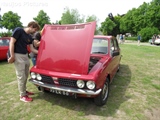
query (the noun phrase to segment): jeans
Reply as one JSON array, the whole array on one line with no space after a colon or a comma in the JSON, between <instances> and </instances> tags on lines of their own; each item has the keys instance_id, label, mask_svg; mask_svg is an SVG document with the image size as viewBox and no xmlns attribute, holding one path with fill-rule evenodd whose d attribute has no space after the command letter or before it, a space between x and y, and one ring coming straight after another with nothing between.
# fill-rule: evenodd
<instances>
[{"instance_id":1,"label":"jeans","mask_svg":"<svg viewBox=\"0 0 160 120\"><path fill-rule=\"evenodd\" d=\"M33 66L37 65L36 64L36 57L33 57L31 58Z\"/></svg>"}]
</instances>

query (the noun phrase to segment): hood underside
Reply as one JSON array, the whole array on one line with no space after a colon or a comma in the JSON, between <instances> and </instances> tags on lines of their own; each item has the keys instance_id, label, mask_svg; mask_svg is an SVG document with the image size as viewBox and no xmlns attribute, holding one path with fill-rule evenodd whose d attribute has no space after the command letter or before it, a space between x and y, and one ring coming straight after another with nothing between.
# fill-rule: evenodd
<instances>
[{"instance_id":1,"label":"hood underside","mask_svg":"<svg viewBox=\"0 0 160 120\"><path fill-rule=\"evenodd\" d=\"M40 44L38 56L37 61L37 68L57 72L61 72L77 74L87 74L89 65L90 53L92 45L93 38L96 25L96 22L91 22L89 23L81 24L61 25L45 25L42 35L41 40L41 44Z\"/></svg>"}]
</instances>

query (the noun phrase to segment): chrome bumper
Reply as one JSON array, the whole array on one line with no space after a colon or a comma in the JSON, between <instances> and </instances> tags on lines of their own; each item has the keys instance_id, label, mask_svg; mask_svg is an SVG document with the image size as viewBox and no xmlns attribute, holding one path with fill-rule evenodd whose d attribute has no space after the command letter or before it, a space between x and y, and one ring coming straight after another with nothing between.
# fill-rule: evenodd
<instances>
[{"instance_id":1,"label":"chrome bumper","mask_svg":"<svg viewBox=\"0 0 160 120\"><path fill-rule=\"evenodd\" d=\"M84 89L86 90L82 89L74 88L62 86L58 86L45 83L44 83L40 81L30 79L29 81L34 84L39 86L51 89L56 90L63 91L67 92L80 94L91 95L98 95L101 91L101 89L99 89L96 91L88 90Z\"/></svg>"}]
</instances>

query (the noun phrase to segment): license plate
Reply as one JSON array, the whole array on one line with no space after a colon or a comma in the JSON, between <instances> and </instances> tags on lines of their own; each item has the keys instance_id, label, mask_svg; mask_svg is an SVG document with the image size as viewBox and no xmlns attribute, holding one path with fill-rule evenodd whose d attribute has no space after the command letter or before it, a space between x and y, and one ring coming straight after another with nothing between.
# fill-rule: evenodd
<instances>
[{"instance_id":1,"label":"license plate","mask_svg":"<svg viewBox=\"0 0 160 120\"><path fill-rule=\"evenodd\" d=\"M51 90L50 88L50 92L62 95L67 95L68 97L69 93L65 91L56 90L52 89Z\"/></svg>"}]
</instances>

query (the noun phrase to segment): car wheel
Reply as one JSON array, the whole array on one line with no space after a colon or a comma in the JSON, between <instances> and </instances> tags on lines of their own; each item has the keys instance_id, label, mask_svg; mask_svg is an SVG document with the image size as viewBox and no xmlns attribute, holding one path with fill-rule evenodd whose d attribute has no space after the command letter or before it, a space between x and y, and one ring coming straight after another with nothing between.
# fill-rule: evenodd
<instances>
[{"instance_id":1,"label":"car wheel","mask_svg":"<svg viewBox=\"0 0 160 120\"><path fill-rule=\"evenodd\" d=\"M104 84L101 92L98 96L94 98L94 101L96 105L101 106L105 104L107 100L109 93L109 79L107 78L105 83Z\"/></svg>"}]
</instances>

